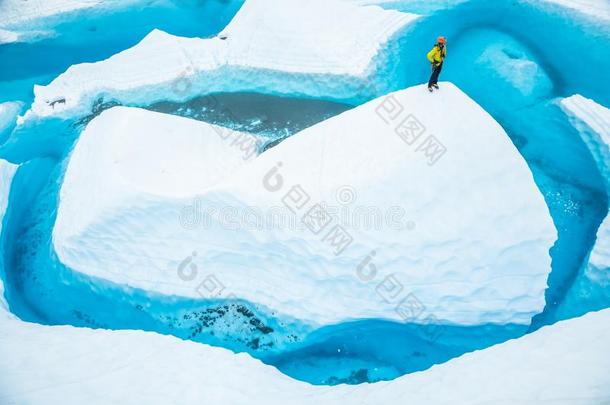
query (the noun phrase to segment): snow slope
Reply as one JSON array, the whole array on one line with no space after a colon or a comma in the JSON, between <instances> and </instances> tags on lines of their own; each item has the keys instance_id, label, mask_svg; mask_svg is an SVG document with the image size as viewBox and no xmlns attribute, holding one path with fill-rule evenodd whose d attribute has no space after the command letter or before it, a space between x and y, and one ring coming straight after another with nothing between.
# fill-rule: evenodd
<instances>
[{"instance_id":1,"label":"snow slope","mask_svg":"<svg viewBox=\"0 0 610 405\"><path fill-rule=\"evenodd\" d=\"M60 403L65 404L138 404L197 403L226 404L394 404L398 403L455 404L489 403L498 404L605 404L610 402L610 381L608 352L610 310L605 310L543 328L532 334L483 350L470 353L441 365L388 382L328 387L314 386L291 379L245 354L233 354L227 350L165 336L138 331L114 331L83 329L66 326L45 326L22 322L0 309L0 402L7 405Z\"/></svg>"},{"instance_id":2,"label":"snow slope","mask_svg":"<svg viewBox=\"0 0 610 405\"><path fill-rule=\"evenodd\" d=\"M189 197L214 185L227 177L257 153L256 139L251 135L233 131L202 122L135 108L117 107L104 112L89 124L72 153L70 167L86 167L95 161L96 170L69 170L66 175L62 195L69 189L90 189L92 185L101 192L80 194L78 199L62 198L62 209L75 215L74 220L58 222L58 232L70 235L80 234L86 225L95 222L96 216L105 211L122 208L131 202L144 203L146 199L161 196L171 198Z\"/></svg>"},{"instance_id":3,"label":"snow slope","mask_svg":"<svg viewBox=\"0 0 610 405\"><path fill-rule=\"evenodd\" d=\"M55 115L64 117L89 113L92 105L98 98L113 99L123 104L152 103L163 99L182 100L215 91L255 90L288 94L295 93L321 97L350 98L357 94L378 69L391 69L393 63L385 59L384 53L394 35L418 17L417 16L374 7L361 7L337 0L288 1L262 0L250 0L245 3L231 22L218 37L210 39L176 37L158 30L153 31L137 45L102 62L80 64L71 67L47 86L34 86L35 98L30 115L46 116Z\"/></svg>"},{"instance_id":4,"label":"snow slope","mask_svg":"<svg viewBox=\"0 0 610 405\"><path fill-rule=\"evenodd\" d=\"M0 159L0 234L3 226L5 212L7 207L11 184L14 175L18 167L4 160ZM3 260L4 255L3 252L3 247L0 243L0 310L9 308L4 297L4 289L2 279L4 275Z\"/></svg>"},{"instance_id":5,"label":"snow slope","mask_svg":"<svg viewBox=\"0 0 610 405\"><path fill-rule=\"evenodd\" d=\"M353 318L383 318L401 320L409 318L408 305L420 306L440 320L463 324L526 322L544 307L544 292L550 267L549 250L557 236L546 205L527 166L501 127L482 109L452 84L446 82L440 92L431 95L420 85L375 100L302 131L233 172L209 182L207 173L219 173L218 161L208 155L226 156L240 151L230 142L220 142L212 130L198 138L190 134L195 124L188 120L129 108L112 109L95 118L82 135L71 156L62 186L53 242L59 259L73 270L118 283L166 294L200 297L199 280L185 280L177 269L187 261L219 278L227 288L222 297L229 293L307 322L330 323ZM176 192L175 187L183 182L189 185ZM172 172L160 168L180 168Z\"/></svg>"}]
</instances>

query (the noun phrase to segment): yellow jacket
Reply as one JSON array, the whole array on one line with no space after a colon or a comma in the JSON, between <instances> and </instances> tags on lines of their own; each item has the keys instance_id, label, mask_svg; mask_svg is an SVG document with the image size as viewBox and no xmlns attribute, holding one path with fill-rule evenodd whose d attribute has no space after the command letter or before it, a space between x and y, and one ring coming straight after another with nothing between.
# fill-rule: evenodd
<instances>
[{"instance_id":1,"label":"yellow jacket","mask_svg":"<svg viewBox=\"0 0 610 405\"><path fill-rule=\"evenodd\" d=\"M428 60L433 64L442 63L446 55L446 46L444 46L442 50L440 49L438 45L434 45L432 49L427 55Z\"/></svg>"}]
</instances>

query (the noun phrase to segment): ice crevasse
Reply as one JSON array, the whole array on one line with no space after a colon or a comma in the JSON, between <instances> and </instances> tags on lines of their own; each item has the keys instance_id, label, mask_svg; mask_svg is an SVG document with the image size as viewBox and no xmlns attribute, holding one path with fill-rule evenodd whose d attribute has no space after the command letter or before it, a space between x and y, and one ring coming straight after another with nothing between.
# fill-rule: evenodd
<instances>
[{"instance_id":1,"label":"ice crevasse","mask_svg":"<svg viewBox=\"0 0 610 405\"><path fill-rule=\"evenodd\" d=\"M544 307L544 292L550 268L549 250L557 236L547 207L526 164L497 122L453 84L446 83L433 100L422 85L387 95L304 130L257 157L244 156L244 134L232 133L227 137L219 128L185 119L123 106L107 110L89 124L72 152L65 173L53 235L53 245L61 262L73 270L115 283L170 295L200 298L197 289L176 271L186 259L222 280L232 295L311 323L324 324L359 318L403 319L406 303L414 297L442 322L471 325L485 323L526 323ZM381 223L368 227L342 212L363 209L384 215ZM283 226L253 221L251 213L282 213ZM226 167L218 167L218 161L228 162Z\"/></svg>"}]
</instances>

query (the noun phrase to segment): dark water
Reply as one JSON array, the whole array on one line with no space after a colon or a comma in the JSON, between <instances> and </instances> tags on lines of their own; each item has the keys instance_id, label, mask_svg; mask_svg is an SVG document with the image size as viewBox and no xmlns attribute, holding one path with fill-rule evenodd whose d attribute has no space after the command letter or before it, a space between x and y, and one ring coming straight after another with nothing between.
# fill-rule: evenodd
<instances>
[{"instance_id":1,"label":"dark water","mask_svg":"<svg viewBox=\"0 0 610 405\"><path fill-rule=\"evenodd\" d=\"M257 93L215 93L196 98L184 103L166 101L153 104L145 108L155 111L188 117L241 131L256 134L265 139L267 147L275 146L279 142L295 133L331 117L341 113L353 107L349 105L328 101L274 96Z\"/></svg>"}]
</instances>

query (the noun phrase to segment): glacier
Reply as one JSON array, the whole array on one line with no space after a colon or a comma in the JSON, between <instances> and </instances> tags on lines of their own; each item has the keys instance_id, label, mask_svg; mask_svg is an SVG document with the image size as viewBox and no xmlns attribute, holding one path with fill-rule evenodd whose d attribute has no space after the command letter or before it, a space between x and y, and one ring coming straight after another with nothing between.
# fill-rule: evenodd
<instances>
[{"instance_id":1,"label":"glacier","mask_svg":"<svg viewBox=\"0 0 610 405\"><path fill-rule=\"evenodd\" d=\"M603 51L610 46L610 3L596 0L437 0L191 1L6 0L0 3L0 204L3 217L0 239L0 403L42 403L59 398L65 403L100 402L198 402L333 402L373 403L401 401L470 403L475 398L494 403L607 402L605 318L610 301L608 270L608 133L610 94ZM420 84L429 75L425 54L439 33L449 38L449 54L439 91L430 96ZM97 342L96 354L72 362L67 347L82 355ZM153 380L164 394L138 389ZM149 359L170 368L144 371ZM191 381L201 375L209 379L200 387Z\"/></svg>"}]
</instances>

